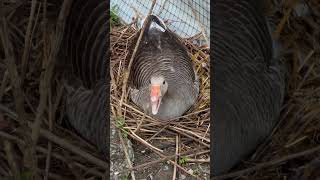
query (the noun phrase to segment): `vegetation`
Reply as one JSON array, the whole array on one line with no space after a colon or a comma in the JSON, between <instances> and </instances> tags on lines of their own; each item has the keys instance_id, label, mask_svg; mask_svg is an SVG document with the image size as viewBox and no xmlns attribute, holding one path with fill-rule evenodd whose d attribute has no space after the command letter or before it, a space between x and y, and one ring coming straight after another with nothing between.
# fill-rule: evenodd
<instances>
[{"instance_id":1,"label":"vegetation","mask_svg":"<svg viewBox=\"0 0 320 180\"><path fill-rule=\"evenodd\" d=\"M112 7L110 11L110 28L115 27L113 26L118 26L122 23L120 23L120 19L118 15L117 16L118 12L118 5L117 7L116 5Z\"/></svg>"}]
</instances>

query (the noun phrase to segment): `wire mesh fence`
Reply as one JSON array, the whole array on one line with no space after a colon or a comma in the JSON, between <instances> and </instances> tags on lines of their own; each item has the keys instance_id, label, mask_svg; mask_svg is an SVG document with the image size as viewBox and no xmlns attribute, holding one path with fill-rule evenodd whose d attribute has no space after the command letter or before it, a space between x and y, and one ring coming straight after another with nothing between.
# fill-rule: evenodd
<instances>
[{"instance_id":1,"label":"wire mesh fence","mask_svg":"<svg viewBox=\"0 0 320 180\"><path fill-rule=\"evenodd\" d=\"M193 37L200 34L199 45L209 45L210 29L210 0L158 0L155 5L153 13L157 15L164 20L169 28L183 38ZM122 20L126 23L130 23L136 18L139 25L147 14L151 6L152 1L148 0L111 0L111 7Z\"/></svg>"}]
</instances>

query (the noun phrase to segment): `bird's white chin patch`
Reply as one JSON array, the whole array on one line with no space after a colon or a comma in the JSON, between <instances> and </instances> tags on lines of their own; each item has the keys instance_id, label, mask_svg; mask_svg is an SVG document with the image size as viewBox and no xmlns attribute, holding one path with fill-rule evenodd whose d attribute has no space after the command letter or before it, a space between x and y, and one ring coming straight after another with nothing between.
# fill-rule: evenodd
<instances>
[{"instance_id":1,"label":"bird's white chin patch","mask_svg":"<svg viewBox=\"0 0 320 180\"><path fill-rule=\"evenodd\" d=\"M152 114L155 115L157 114L159 109L160 103L160 99L158 99L154 101L151 101Z\"/></svg>"}]
</instances>

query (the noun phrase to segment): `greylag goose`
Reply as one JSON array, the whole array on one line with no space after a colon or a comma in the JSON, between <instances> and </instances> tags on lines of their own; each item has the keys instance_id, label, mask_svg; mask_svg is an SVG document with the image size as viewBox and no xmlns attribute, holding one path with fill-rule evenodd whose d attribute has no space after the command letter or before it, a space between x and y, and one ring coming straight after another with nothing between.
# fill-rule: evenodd
<instances>
[{"instance_id":1,"label":"greylag goose","mask_svg":"<svg viewBox=\"0 0 320 180\"><path fill-rule=\"evenodd\" d=\"M132 101L150 116L163 120L167 120L179 117L189 109L194 104L197 99L199 91L199 83L193 67L191 59L188 54L186 49L175 33L169 30L161 19L155 15L151 15L145 19L146 23L146 28L132 64L131 73L131 93L130 93Z\"/></svg>"},{"instance_id":2,"label":"greylag goose","mask_svg":"<svg viewBox=\"0 0 320 180\"><path fill-rule=\"evenodd\" d=\"M213 166L211 168L212 175L219 175L230 170L242 160L252 153L257 146L270 134L275 124L278 120L284 96L284 90L285 86L284 77L284 69L278 58L276 58L274 42L271 37L270 31L272 26L266 19L263 13L263 5L262 1L250 0L214 0L213 5L212 43L213 51L212 51L214 75L213 93L214 95L212 99L213 107L212 114L214 118L212 135L213 139L211 153Z\"/></svg>"},{"instance_id":3,"label":"greylag goose","mask_svg":"<svg viewBox=\"0 0 320 180\"><path fill-rule=\"evenodd\" d=\"M108 140L107 139L109 130L108 125L108 112L109 106L107 94L109 90L109 81L107 81L109 77L107 62L108 53L109 37L105 35L108 33L109 25L108 16L108 2L101 0L78 0L73 2L66 26L64 41L60 54L65 64L70 66L65 70L66 85L67 92L66 97L66 113L68 122L77 133L92 144L98 147L98 150L103 153L104 157L109 158Z\"/></svg>"}]
</instances>

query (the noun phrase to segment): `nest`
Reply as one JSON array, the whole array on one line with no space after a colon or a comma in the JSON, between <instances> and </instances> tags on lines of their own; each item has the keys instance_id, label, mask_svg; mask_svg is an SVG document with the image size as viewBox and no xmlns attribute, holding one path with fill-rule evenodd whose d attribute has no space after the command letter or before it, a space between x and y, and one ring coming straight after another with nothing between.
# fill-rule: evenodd
<instances>
[{"instance_id":1,"label":"nest","mask_svg":"<svg viewBox=\"0 0 320 180\"><path fill-rule=\"evenodd\" d=\"M150 149L160 156L160 158L171 157L169 160L174 164L178 164L177 161L173 162L176 154L184 154L191 161L209 164L210 130L210 75L209 48L205 46L200 47L193 43L198 36L186 39L181 39L181 42L187 47L189 55L195 67L200 83L200 91L197 103L181 117L175 119L169 122L162 122L149 116L144 113L130 100L129 93L125 92L122 98L123 88L128 89L125 79L125 73L131 72L128 70L129 58L128 57L130 44L139 31L132 25L123 25L112 29L110 38L111 44L111 59L110 63L111 77L111 107L112 116L115 121L110 123L114 123L127 135L128 135L141 145ZM177 152L164 150L170 147L179 147ZM157 165L158 161L152 162L143 162L149 166L150 164ZM188 170L181 168L185 173ZM188 173L193 177L195 175Z\"/></svg>"}]
</instances>

